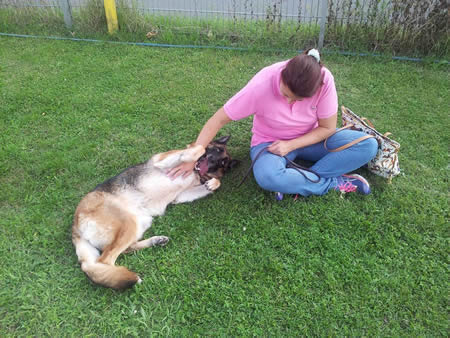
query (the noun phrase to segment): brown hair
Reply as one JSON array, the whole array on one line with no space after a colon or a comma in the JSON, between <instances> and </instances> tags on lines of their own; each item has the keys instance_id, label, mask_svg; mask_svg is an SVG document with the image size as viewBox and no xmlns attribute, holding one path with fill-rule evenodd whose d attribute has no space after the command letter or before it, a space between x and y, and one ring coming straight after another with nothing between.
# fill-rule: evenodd
<instances>
[{"instance_id":1,"label":"brown hair","mask_svg":"<svg viewBox=\"0 0 450 338\"><path fill-rule=\"evenodd\" d=\"M284 84L298 97L312 97L318 89L323 83L323 77L321 73L322 63L317 61L315 57L307 54L311 49L307 49L303 53L296 56L290 60L282 71L281 78Z\"/></svg>"}]
</instances>

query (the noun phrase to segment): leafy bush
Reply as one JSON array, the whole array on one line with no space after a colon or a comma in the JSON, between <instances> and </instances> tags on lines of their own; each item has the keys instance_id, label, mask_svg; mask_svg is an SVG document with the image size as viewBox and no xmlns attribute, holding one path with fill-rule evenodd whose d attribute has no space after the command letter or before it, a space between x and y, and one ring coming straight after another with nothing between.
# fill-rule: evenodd
<instances>
[{"instance_id":1,"label":"leafy bush","mask_svg":"<svg viewBox=\"0 0 450 338\"><path fill-rule=\"evenodd\" d=\"M369 0L363 2L359 0L329 0L327 32L325 36L327 44L345 49L360 49L372 51L390 52L394 54L401 53L448 56L448 13L447 0L392 0L388 1L378 0Z\"/></svg>"}]
</instances>

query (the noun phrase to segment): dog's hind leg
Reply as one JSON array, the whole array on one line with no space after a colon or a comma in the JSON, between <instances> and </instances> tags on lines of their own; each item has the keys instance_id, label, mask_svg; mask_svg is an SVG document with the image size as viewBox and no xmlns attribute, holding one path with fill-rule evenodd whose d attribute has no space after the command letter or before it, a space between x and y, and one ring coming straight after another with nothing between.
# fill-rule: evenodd
<instances>
[{"instance_id":1,"label":"dog's hind leg","mask_svg":"<svg viewBox=\"0 0 450 338\"><path fill-rule=\"evenodd\" d=\"M118 230L112 243L105 247L101 255L98 260L98 262L111 265L114 265L116 260L120 254L133 244L136 240L136 232L137 228L135 219L133 217L129 217L124 223Z\"/></svg>"},{"instance_id":2,"label":"dog's hind leg","mask_svg":"<svg viewBox=\"0 0 450 338\"><path fill-rule=\"evenodd\" d=\"M169 241L169 238L165 236L154 236L144 240L142 240L134 243L129 247L127 248L125 252L137 251L138 250L150 247L157 245L162 246L166 245Z\"/></svg>"}]
</instances>

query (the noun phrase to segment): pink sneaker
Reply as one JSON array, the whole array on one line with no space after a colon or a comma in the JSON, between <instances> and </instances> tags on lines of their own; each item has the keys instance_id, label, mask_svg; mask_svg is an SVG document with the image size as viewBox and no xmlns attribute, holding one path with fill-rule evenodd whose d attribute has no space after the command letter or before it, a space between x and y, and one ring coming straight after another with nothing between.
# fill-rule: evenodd
<instances>
[{"instance_id":1,"label":"pink sneaker","mask_svg":"<svg viewBox=\"0 0 450 338\"><path fill-rule=\"evenodd\" d=\"M338 190L344 193L351 192L358 192L362 194L367 195L371 193L370 185L366 179L359 175L355 174L349 175L343 175L337 178L337 187L335 187L335 190Z\"/></svg>"}]
</instances>

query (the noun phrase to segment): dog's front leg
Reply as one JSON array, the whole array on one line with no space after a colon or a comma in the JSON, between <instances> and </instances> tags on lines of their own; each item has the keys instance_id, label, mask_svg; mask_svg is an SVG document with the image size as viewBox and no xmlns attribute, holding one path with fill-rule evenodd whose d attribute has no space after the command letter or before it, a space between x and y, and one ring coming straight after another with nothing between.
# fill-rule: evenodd
<instances>
[{"instance_id":1,"label":"dog's front leg","mask_svg":"<svg viewBox=\"0 0 450 338\"><path fill-rule=\"evenodd\" d=\"M184 203L193 201L200 198L204 197L211 193L215 190L219 188L220 184L219 180L215 178L208 180L205 184L193 187L179 194L173 203L174 204Z\"/></svg>"},{"instance_id":2,"label":"dog's front leg","mask_svg":"<svg viewBox=\"0 0 450 338\"><path fill-rule=\"evenodd\" d=\"M198 145L182 150L176 150L158 154L154 155L151 160L154 166L158 168L163 170L172 168L184 162L192 162L196 161L199 157L203 155L205 151L204 147L200 145Z\"/></svg>"}]
</instances>

